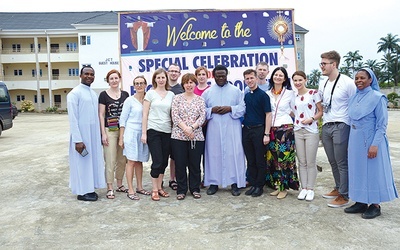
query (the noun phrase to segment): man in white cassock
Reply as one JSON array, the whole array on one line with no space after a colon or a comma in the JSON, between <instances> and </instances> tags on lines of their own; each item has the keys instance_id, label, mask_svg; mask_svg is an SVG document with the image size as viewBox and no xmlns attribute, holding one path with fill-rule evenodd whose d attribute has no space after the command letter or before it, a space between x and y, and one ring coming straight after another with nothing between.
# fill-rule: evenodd
<instances>
[{"instance_id":1,"label":"man in white cassock","mask_svg":"<svg viewBox=\"0 0 400 250\"><path fill-rule=\"evenodd\" d=\"M68 115L70 126L70 139L69 154L70 176L70 182L69 186L73 194L76 194L78 200L87 201L96 201L98 196L94 189L101 188L105 188L106 184L105 182L104 161L101 141L100 126L98 116L98 96L90 87L95 78L95 74L94 69L90 66L84 66L80 73L81 83L72 90L67 96Z\"/></svg>"},{"instance_id":2,"label":"man in white cassock","mask_svg":"<svg viewBox=\"0 0 400 250\"><path fill-rule=\"evenodd\" d=\"M245 172L245 158L242 143L242 126L240 118L245 114L245 104L242 91L228 82L227 79L228 69L222 65L217 65L213 70L213 74L216 84L207 89L202 95L206 104L207 130L205 145L205 185L209 187L206 194L211 195L217 193L219 184L224 188L231 184L231 192L234 197L240 195L239 188L246 187Z\"/></svg>"}]
</instances>

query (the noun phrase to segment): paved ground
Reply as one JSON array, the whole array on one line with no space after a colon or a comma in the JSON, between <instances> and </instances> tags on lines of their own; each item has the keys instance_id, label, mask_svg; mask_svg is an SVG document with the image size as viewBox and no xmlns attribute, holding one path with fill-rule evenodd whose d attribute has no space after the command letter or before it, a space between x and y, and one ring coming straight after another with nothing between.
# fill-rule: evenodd
<instances>
[{"instance_id":1,"label":"paved ground","mask_svg":"<svg viewBox=\"0 0 400 250\"><path fill-rule=\"evenodd\" d=\"M331 189L333 182L331 171L322 147L318 152L318 164L324 168L318 175L315 201L309 202L296 200L298 191L291 191L286 199L279 200L266 194L257 198L248 197L243 194L238 197L232 197L229 190L220 190L215 196L207 196L202 189L203 198L196 200L189 196L183 201L177 201L175 196L154 203L149 197L141 196L141 201L131 201L125 195L118 193L113 201L105 198L106 189L98 190L101 199L94 203L78 201L68 188L69 171L67 154L69 130L66 114L31 114L21 113L14 121L14 127L10 130L4 131L0 139L1 212L0 221L1 228L0 239L0 249L193 249L399 249L400 241L400 200L382 204L382 216L372 220L364 220L358 215L349 215L344 213L342 208L329 208L321 195ZM390 111L388 134L390 141L396 184L400 188L400 132L398 128L400 120L400 111ZM149 164L145 164L144 188L150 189ZM272 191L265 188L266 193Z\"/></svg>"}]
</instances>

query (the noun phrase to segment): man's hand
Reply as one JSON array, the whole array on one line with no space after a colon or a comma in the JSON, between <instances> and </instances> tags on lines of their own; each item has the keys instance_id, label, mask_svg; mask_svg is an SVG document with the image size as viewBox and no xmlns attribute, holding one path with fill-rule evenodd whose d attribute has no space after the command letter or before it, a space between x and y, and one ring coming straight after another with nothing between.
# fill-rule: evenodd
<instances>
[{"instance_id":1,"label":"man's hand","mask_svg":"<svg viewBox=\"0 0 400 250\"><path fill-rule=\"evenodd\" d=\"M86 148L85 144L82 142L78 142L80 143L75 143L75 149L80 155L85 147Z\"/></svg>"},{"instance_id":2,"label":"man's hand","mask_svg":"<svg viewBox=\"0 0 400 250\"><path fill-rule=\"evenodd\" d=\"M222 114L220 115L225 114L231 112L231 107L229 106L216 106L212 108L212 113L213 113Z\"/></svg>"}]
</instances>

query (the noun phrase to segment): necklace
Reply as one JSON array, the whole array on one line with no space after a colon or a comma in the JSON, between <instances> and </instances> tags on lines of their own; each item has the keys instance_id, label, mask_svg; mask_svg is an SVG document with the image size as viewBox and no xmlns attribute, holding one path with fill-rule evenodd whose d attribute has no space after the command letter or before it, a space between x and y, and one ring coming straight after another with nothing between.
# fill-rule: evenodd
<instances>
[{"instance_id":1,"label":"necklace","mask_svg":"<svg viewBox=\"0 0 400 250\"><path fill-rule=\"evenodd\" d=\"M274 87L272 91L274 93L272 94L279 95L280 95L282 91L283 88L282 87L279 91L275 91Z\"/></svg>"}]
</instances>

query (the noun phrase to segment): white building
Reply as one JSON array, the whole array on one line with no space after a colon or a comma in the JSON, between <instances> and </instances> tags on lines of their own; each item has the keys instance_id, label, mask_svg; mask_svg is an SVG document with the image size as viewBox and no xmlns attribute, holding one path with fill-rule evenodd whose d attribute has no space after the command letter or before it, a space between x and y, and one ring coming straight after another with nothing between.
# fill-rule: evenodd
<instances>
[{"instance_id":1,"label":"white building","mask_svg":"<svg viewBox=\"0 0 400 250\"><path fill-rule=\"evenodd\" d=\"M92 85L93 89L99 92L109 87L104 78L110 69L120 69L118 26L118 13L111 11L100 11L96 12L72 12L14 13L0 12L0 80L6 83L13 101L19 109L22 100L32 100L35 104L35 110L44 110L49 107L56 107L66 110L66 95L74 87L79 84L79 69L87 63L95 69L96 80ZM297 50L298 68L304 71L304 36L309 31L295 24Z\"/></svg>"}]
</instances>

